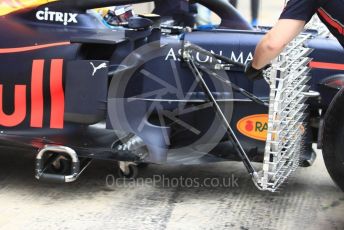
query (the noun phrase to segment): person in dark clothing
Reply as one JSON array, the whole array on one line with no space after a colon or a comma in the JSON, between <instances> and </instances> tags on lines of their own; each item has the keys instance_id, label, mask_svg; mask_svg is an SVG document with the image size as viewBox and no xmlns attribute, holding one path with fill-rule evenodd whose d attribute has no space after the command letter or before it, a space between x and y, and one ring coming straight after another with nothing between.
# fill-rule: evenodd
<instances>
[{"instance_id":1,"label":"person in dark clothing","mask_svg":"<svg viewBox=\"0 0 344 230\"><path fill-rule=\"evenodd\" d=\"M172 18L175 23L175 25L182 26L186 26L193 27L195 24L195 16L197 13L197 8L195 4L190 4L188 0L155 0L154 3L155 3L155 7L153 11L154 14L157 14L163 17L168 17Z\"/></svg>"},{"instance_id":2,"label":"person in dark clothing","mask_svg":"<svg viewBox=\"0 0 344 230\"><path fill-rule=\"evenodd\" d=\"M284 9L277 23L262 39L258 44L256 48L253 60L246 67L245 72L247 77L253 80L262 78L262 72L266 65L267 65L283 51L286 45L296 37L303 29L306 23L308 23L314 14L317 14L322 22L326 25L331 33L336 37L340 44L344 47L344 16L343 12L344 8L344 0L333 0L329 1L323 0L290 0Z\"/></svg>"},{"instance_id":3,"label":"person in dark clothing","mask_svg":"<svg viewBox=\"0 0 344 230\"><path fill-rule=\"evenodd\" d=\"M258 16L260 0L251 0L251 22L252 26L257 26L258 24ZM230 0L230 3L235 7L237 7L237 0Z\"/></svg>"}]
</instances>

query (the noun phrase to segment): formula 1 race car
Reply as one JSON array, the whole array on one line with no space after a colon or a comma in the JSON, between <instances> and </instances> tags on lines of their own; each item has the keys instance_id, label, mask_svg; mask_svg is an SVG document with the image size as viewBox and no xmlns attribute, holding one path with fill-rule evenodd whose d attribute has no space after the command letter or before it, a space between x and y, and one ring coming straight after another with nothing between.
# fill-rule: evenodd
<instances>
[{"instance_id":1,"label":"formula 1 race car","mask_svg":"<svg viewBox=\"0 0 344 230\"><path fill-rule=\"evenodd\" d=\"M341 142L344 135L342 108L343 92L338 92L344 83L344 52L337 41L324 35L319 29L308 29L287 48L266 72L264 80L253 82L244 77L243 67L252 57L255 46L269 28L253 29L226 0L202 0L194 1L205 6L220 16L221 22L217 29L203 30L160 25L156 15L133 16L119 26L108 26L100 16L90 10L103 7L150 2L146 0L62 0L4 11L0 17L0 82L0 124L1 128L0 139L3 147L32 148L36 151L36 179L57 182L74 182L93 159L118 161L121 177L136 177L139 164L197 164L223 161L242 160L257 187L262 190L275 191L298 165L310 166L316 157L311 145L316 142L324 151L325 162L332 177L340 187L344 190L344 159ZM263 162L263 169L257 172L250 162Z\"/></svg>"}]
</instances>

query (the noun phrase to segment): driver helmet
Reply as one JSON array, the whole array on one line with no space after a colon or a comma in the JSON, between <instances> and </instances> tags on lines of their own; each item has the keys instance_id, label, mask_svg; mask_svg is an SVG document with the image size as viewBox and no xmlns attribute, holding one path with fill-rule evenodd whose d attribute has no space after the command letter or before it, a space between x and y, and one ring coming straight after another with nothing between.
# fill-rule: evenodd
<instances>
[{"instance_id":1,"label":"driver helmet","mask_svg":"<svg viewBox=\"0 0 344 230\"><path fill-rule=\"evenodd\" d=\"M117 6L109 8L107 12L103 17L106 23L116 26L117 25L122 25L128 22L129 18L133 17L134 15L132 5L124 5L120 6Z\"/></svg>"}]
</instances>

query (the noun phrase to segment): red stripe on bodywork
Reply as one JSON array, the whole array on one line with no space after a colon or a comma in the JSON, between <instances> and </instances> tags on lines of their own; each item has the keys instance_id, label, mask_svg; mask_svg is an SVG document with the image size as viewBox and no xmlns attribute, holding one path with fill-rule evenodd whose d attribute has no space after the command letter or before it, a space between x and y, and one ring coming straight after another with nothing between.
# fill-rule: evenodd
<instances>
[{"instance_id":1,"label":"red stripe on bodywork","mask_svg":"<svg viewBox=\"0 0 344 230\"><path fill-rule=\"evenodd\" d=\"M344 64L333 63L321 62L311 61L309 65L309 67L313 68L324 69L340 70L344 70Z\"/></svg>"},{"instance_id":2,"label":"red stripe on bodywork","mask_svg":"<svg viewBox=\"0 0 344 230\"><path fill-rule=\"evenodd\" d=\"M63 77L63 60L61 59L55 59L51 61L50 77L50 81L51 103L51 110L50 127L53 128L60 128L60 129L64 127L64 110L65 106L64 101Z\"/></svg>"},{"instance_id":3,"label":"red stripe on bodywork","mask_svg":"<svg viewBox=\"0 0 344 230\"><path fill-rule=\"evenodd\" d=\"M26 85L17 85L15 86L14 95L14 112L10 115L8 115L3 112L3 85L0 85L0 125L7 127L13 127L18 125L22 122L24 121L26 114Z\"/></svg>"},{"instance_id":4,"label":"red stripe on bodywork","mask_svg":"<svg viewBox=\"0 0 344 230\"><path fill-rule=\"evenodd\" d=\"M36 50L46 48L54 47L59 46L69 45L72 43L68 42L57 42L59 43L54 43L46 44L31 46L22 47L12 48L0 48L0 54L6 54L13 53L24 52Z\"/></svg>"},{"instance_id":5,"label":"red stripe on bodywork","mask_svg":"<svg viewBox=\"0 0 344 230\"><path fill-rule=\"evenodd\" d=\"M318 8L318 12L323 19L327 22L341 34L344 35L344 30L343 25L342 25L337 21L332 18L327 12L320 8L319 10Z\"/></svg>"},{"instance_id":6,"label":"red stripe on bodywork","mask_svg":"<svg viewBox=\"0 0 344 230\"><path fill-rule=\"evenodd\" d=\"M32 67L31 88L31 127L39 128L43 127L43 110L44 106L43 97L43 76L44 64L44 60L34 60L33 63Z\"/></svg>"}]
</instances>

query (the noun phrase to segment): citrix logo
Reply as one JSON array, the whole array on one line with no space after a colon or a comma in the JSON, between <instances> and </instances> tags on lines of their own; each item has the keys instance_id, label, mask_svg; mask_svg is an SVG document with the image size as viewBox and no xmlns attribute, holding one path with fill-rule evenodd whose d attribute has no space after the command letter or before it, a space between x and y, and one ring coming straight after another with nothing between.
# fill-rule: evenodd
<instances>
[{"instance_id":1,"label":"citrix logo","mask_svg":"<svg viewBox=\"0 0 344 230\"><path fill-rule=\"evenodd\" d=\"M46 7L45 9L37 12L36 14L36 18L41 21L48 21L61 22L65 25L68 25L68 23L78 23L77 18L78 14L74 13L67 13L59 12L49 11L49 8Z\"/></svg>"}]
</instances>

